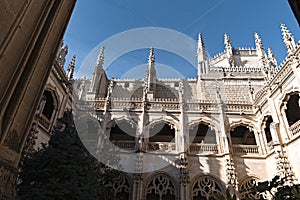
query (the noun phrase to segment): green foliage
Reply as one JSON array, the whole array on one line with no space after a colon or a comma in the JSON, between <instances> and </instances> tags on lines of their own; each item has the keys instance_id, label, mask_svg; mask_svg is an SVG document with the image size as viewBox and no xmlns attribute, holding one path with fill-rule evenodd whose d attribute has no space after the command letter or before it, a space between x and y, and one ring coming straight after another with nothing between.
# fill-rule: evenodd
<instances>
[{"instance_id":1,"label":"green foliage","mask_svg":"<svg viewBox=\"0 0 300 200\"><path fill-rule=\"evenodd\" d=\"M20 182L18 185L18 190L20 199L41 200L52 200L50 199L61 200L69 199L76 200L88 200L99 199L100 195L102 199L113 199L113 191L112 186L107 183L113 181L119 174L118 172L100 163L86 150L79 137L76 130L71 112L70 111L65 113L64 117L60 121L62 126L56 129L51 137L48 145L44 144L42 148L35 152L28 158L23 161L19 174Z\"/></svg>"},{"instance_id":2,"label":"green foliage","mask_svg":"<svg viewBox=\"0 0 300 200\"><path fill-rule=\"evenodd\" d=\"M243 192L247 192L253 194L258 194L262 195L263 193L267 194L268 192L272 197L273 199L278 200L282 200L289 199L293 200L300 199L300 185L295 185L291 186L283 184L285 183L285 182L284 178L280 178L279 176L275 176L271 181L258 182L256 186L254 186L246 191L240 191Z\"/></svg>"},{"instance_id":3,"label":"green foliage","mask_svg":"<svg viewBox=\"0 0 300 200\"><path fill-rule=\"evenodd\" d=\"M229 189L226 190L226 194L225 196L222 194L218 193L214 193L212 197L216 200L237 200L237 198L235 194L233 195L231 195Z\"/></svg>"}]
</instances>

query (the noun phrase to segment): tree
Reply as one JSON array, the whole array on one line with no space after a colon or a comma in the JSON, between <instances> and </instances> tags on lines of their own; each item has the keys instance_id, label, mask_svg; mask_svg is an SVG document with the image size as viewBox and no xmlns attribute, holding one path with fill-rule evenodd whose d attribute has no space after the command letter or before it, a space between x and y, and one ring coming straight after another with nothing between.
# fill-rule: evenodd
<instances>
[{"instance_id":1,"label":"tree","mask_svg":"<svg viewBox=\"0 0 300 200\"><path fill-rule=\"evenodd\" d=\"M300 199L300 186L299 184L291 185L286 185L285 182L285 178L283 178L279 176L275 176L271 181L258 182L257 185L254 186L246 191L241 191L244 192L248 192L253 194L257 194L257 192L261 196L264 194L270 194L271 197L272 195L272 199L279 200L283 200L287 199L292 200Z\"/></svg>"},{"instance_id":2,"label":"tree","mask_svg":"<svg viewBox=\"0 0 300 200\"><path fill-rule=\"evenodd\" d=\"M114 180L119 175L118 171L112 169L97 161L86 149L82 143L77 133L71 111L65 113L63 118L59 120L61 126L55 128L48 145L44 144L43 143L42 148L33 153L30 157L24 159L20 169L19 177L20 181L18 188L19 195L21 199L39 200L48 199L63 200L68 199L77 200L94 200L101 195L101 199L113 199L113 188L108 183Z\"/></svg>"},{"instance_id":3,"label":"tree","mask_svg":"<svg viewBox=\"0 0 300 200\"><path fill-rule=\"evenodd\" d=\"M212 199L219 200L237 200L237 198L235 194L231 195L230 192L230 191L228 188L226 191L226 194L224 195L220 193L214 193L212 197L214 198Z\"/></svg>"}]
</instances>

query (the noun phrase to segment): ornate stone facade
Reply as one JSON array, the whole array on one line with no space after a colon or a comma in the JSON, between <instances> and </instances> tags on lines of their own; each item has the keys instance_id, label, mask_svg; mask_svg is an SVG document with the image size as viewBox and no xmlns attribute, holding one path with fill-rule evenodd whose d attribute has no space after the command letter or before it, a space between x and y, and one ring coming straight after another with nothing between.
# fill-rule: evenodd
<instances>
[{"instance_id":1,"label":"ornate stone facade","mask_svg":"<svg viewBox=\"0 0 300 200\"><path fill-rule=\"evenodd\" d=\"M128 179L132 186L128 192L130 199L164 199L164 195L171 199L195 199L199 198L210 199L213 192L225 193L226 187L243 198L249 195L238 191L251 186L258 181L269 180L284 169L289 169L289 181L296 182L300 176L300 162L297 158L298 146L300 142L300 110L299 106L300 82L299 60L300 46L294 42L293 37L284 24L281 24L283 40L287 48L287 58L278 66L274 54L269 47L266 53L261 39L257 33L254 34L256 48L236 48L232 47L228 34L225 34L225 51L209 59L207 55L202 35L200 34L197 48L198 64L198 76L194 79L158 79L156 75L154 49L150 50L147 71L143 80L109 79L102 67L104 60L104 47L100 52L94 72L91 79L79 79L74 81L74 92L79 98L77 111L82 113L91 112L90 118L95 119L101 128L98 132L108 138L119 150L123 167L131 166L133 171L138 174L128 174ZM95 137L95 150L103 148L98 141L99 137ZM132 160L128 158L128 154L139 154ZM160 165L165 167L156 169Z\"/></svg>"},{"instance_id":2,"label":"ornate stone facade","mask_svg":"<svg viewBox=\"0 0 300 200\"><path fill-rule=\"evenodd\" d=\"M57 118L61 117L64 110L72 107L71 102L74 101L75 112L81 116L79 131L84 142L91 151L96 150L100 160L109 158L110 154L100 154L113 147L120 155L120 163L116 163L126 172L114 185L116 196L121 195L126 199L210 199L214 192L224 193L227 188L242 199L250 195L240 191L260 181L267 180L278 174L286 178L288 184L298 181L300 175L299 160L295 153L300 142L300 110L299 106L300 80L299 63L300 47L287 39L293 37L284 25L281 25L288 56L279 66L271 49L266 54L260 37L255 33L256 48L232 48L229 36L225 35L225 51L208 60L202 35L199 35L198 48L198 76L194 79L157 79L156 74L154 49L150 50L148 67L144 80L109 79L102 67L104 60L104 47L100 51L92 78L72 80L75 64L75 55L65 72L63 68L67 48L61 42L61 49L58 53L36 112L30 133L28 148L37 147L48 140ZM16 142L7 139L6 144L13 150ZM255 194L252 199L259 198ZM35 145L32 140L36 137Z\"/></svg>"}]
</instances>

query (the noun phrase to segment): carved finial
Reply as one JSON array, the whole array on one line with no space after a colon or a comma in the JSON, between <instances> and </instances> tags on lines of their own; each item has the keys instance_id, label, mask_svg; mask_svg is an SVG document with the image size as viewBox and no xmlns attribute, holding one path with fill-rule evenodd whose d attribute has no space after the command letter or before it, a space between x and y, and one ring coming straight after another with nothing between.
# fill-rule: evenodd
<instances>
[{"instance_id":1,"label":"carved finial","mask_svg":"<svg viewBox=\"0 0 300 200\"><path fill-rule=\"evenodd\" d=\"M103 71L104 55L104 46L102 46L99 54L97 60L96 65L94 69L91 85L90 83L90 91L92 92L96 92L99 87L99 83L101 76L101 75Z\"/></svg>"},{"instance_id":2,"label":"carved finial","mask_svg":"<svg viewBox=\"0 0 300 200\"><path fill-rule=\"evenodd\" d=\"M148 68L146 72L146 78L147 86L149 90L149 91L153 91L155 90L154 86L155 87L156 78L155 61L154 48L150 48L150 52L148 60Z\"/></svg>"},{"instance_id":3,"label":"carved finial","mask_svg":"<svg viewBox=\"0 0 300 200\"><path fill-rule=\"evenodd\" d=\"M155 61L154 47L153 49L151 46L150 51L149 57L148 60L149 65L150 63L154 63Z\"/></svg>"},{"instance_id":4,"label":"carved finial","mask_svg":"<svg viewBox=\"0 0 300 200\"><path fill-rule=\"evenodd\" d=\"M269 46L268 51L268 58L271 63L275 66L277 66L277 61L275 57L273 52Z\"/></svg>"},{"instance_id":5,"label":"carved finial","mask_svg":"<svg viewBox=\"0 0 300 200\"><path fill-rule=\"evenodd\" d=\"M226 53L229 63L230 66L234 66L233 51L233 50L229 36L226 32L224 35L224 42Z\"/></svg>"},{"instance_id":6,"label":"carved finial","mask_svg":"<svg viewBox=\"0 0 300 200\"><path fill-rule=\"evenodd\" d=\"M100 69L102 69L104 61L104 46L102 46L99 54L97 60L97 65L96 63L97 66L96 67Z\"/></svg>"},{"instance_id":7,"label":"carved finial","mask_svg":"<svg viewBox=\"0 0 300 200\"><path fill-rule=\"evenodd\" d=\"M257 32L254 33L255 39L256 49L259 60L259 64L263 67L267 64L267 58L264 50L264 46L263 45L260 37Z\"/></svg>"},{"instance_id":8,"label":"carved finial","mask_svg":"<svg viewBox=\"0 0 300 200\"><path fill-rule=\"evenodd\" d=\"M281 28L283 39L284 42L287 50L288 55L291 55L294 51L296 47L295 43L294 38L290 32L287 28L285 24L282 23L281 26Z\"/></svg>"},{"instance_id":9,"label":"carved finial","mask_svg":"<svg viewBox=\"0 0 300 200\"><path fill-rule=\"evenodd\" d=\"M197 50L198 62L199 62L207 60L207 53L204 43L203 38L201 33L199 33L198 38L198 46Z\"/></svg>"},{"instance_id":10,"label":"carved finial","mask_svg":"<svg viewBox=\"0 0 300 200\"><path fill-rule=\"evenodd\" d=\"M197 56L198 62L198 77L201 77L201 74L204 74L208 73L209 69L209 62L207 58L208 58L207 52L206 50L202 36L203 35L199 33L198 38Z\"/></svg>"},{"instance_id":11,"label":"carved finial","mask_svg":"<svg viewBox=\"0 0 300 200\"><path fill-rule=\"evenodd\" d=\"M183 103L184 91L184 84L182 78L179 83L179 91L178 89L179 93L179 102L182 103Z\"/></svg>"},{"instance_id":12,"label":"carved finial","mask_svg":"<svg viewBox=\"0 0 300 200\"><path fill-rule=\"evenodd\" d=\"M72 80L73 78L74 71L76 58L76 55L73 55L73 56L67 70L67 76L68 80Z\"/></svg>"},{"instance_id":13,"label":"carved finial","mask_svg":"<svg viewBox=\"0 0 300 200\"><path fill-rule=\"evenodd\" d=\"M224 43L226 51L231 51L232 53L232 48L231 41L228 34L226 32L224 35Z\"/></svg>"},{"instance_id":14,"label":"carved finial","mask_svg":"<svg viewBox=\"0 0 300 200\"><path fill-rule=\"evenodd\" d=\"M59 65L63 67L65 63L66 59L66 55L68 54L68 45L64 45L64 44L63 40L62 40L59 51L58 50L57 58L56 58Z\"/></svg>"}]
</instances>

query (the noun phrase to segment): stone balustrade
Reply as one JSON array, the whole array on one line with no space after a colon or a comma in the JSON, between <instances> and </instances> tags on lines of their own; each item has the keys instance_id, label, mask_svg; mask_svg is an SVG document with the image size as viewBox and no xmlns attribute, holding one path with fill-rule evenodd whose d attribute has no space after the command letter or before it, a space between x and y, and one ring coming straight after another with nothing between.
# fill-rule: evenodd
<instances>
[{"instance_id":1,"label":"stone balustrade","mask_svg":"<svg viewBox=\"0 0 300 200\"><path fill-rule=\"evenodd\" d=\"M117 141L119 142L115 142L115 145L122 149L127 150L133 150L135 147L135 142L133 141Z\"/></svg>"},{"instance_id":2,"label":"stone balustrade","mask_svg":"<svg viewBox=\"0 0 300 200\"><path fill-rule=\"evenodd\" d=\"M299 119L296 123L292 124L289 128L289 131L293 134L291 135L295 135L299 133L300 131L300 121Z\"/></svg>"},{"instance_id":3,"label":"stone balustrade","mask_svg":"<svg viewBox=\"0 0 300 200\"><path fill-rule=\"evenodd\" d=\"M216 144L191 144L189 148L190 149L190 153L193 154L218 154L218 145Z\"/></svg>"},{"instance_id":4,"label":"stone balustrade","mask_svg":"<svg viewBox=\"0 0 300 200\"><path fill-rule=\"evenodd\" d=\"M233 153L233 154L237 155L244 154L248 155L246 154L259 154L258 147L259 146L253 145L232 145Z\"/></svg>"},{"instance_id":5,"label":"stone balustrade","mask_svg":"<svg viewBox=\"0 0 300 200\"><path fill-rule=\"evenodd\" d=\"M176 150L176 145L175 143L163 142L150 142L149 141L148 146L149 151L153 151L166 152L175 152Z\"/></svg>"},{"instance_id":6,"label":"stone balustrade","mask_svg":"<svg viewBox=\"0 0 300 200\"><path fill-rule=\"evenodd\" d=\"M211 112L220 112L220 102L214 99L213 100L207 99L187 99L186 104L185 110L188 111ZM142 99L138 98L133 99L129 98L113 98L110 103L111 109L126 109L137 110L142 109L143 105ZM158 98L156 99L150 99L148 106L149 110L163 110L161 109L167 110L180 111L180 102L176 99L162 99ZM248 113L253 113L253 106L249 102L243 101L225 101L225 112ZM91 100L92 99L87 100L82 104L79 105L83 108L87 107L89 109L94 108L95 110L99 110L104 109L106 99L102 98L101 99Z\"/></svg>"},{"instance_id":7,"label":"stone balustrade","mask_svg":"<svg viewBox=\"0 0 300 200\"><path fill-rule=\"evenodd\" d=\"M248 112L252 113L253 111L253 107L252 105L248 105L234 104L227 104L226 107L225 111L226 110L228 112L233 112L246 113L244 112L250 113Z\"/></svg>"}]
</instances>

